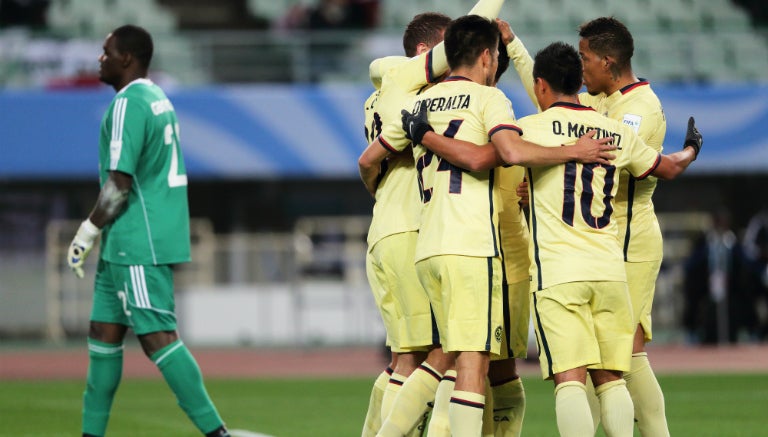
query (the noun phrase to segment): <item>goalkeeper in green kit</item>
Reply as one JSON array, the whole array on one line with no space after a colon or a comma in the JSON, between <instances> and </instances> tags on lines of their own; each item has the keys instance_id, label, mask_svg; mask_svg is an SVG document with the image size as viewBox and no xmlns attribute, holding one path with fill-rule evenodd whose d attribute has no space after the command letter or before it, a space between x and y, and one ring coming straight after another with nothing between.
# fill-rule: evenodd
<instances>
[{"instance_id":1,"label":"goalkeeper in green kit","mask_svg":"<svg viewBox=\"0 0 768 437\"><path fill-rule=\"evenodd\" d=\"M107 35L99 61L99 79L118 91L101 122L99 146L99 166L101 190L93 210L81 225L70 246L67 261L78 277L84 277L83 264L97 237L101 235L101 251L96 274L88 340L89 366L83 402L82 436L105 436L113 399L122 375L124 338L129 327L135 332L145 353L157 366L175 395L180 406L200 431L207 436L228 437L229 433L206 391L200 370L194 358L178 336L175 312L173 265L190 261L190 242L186 171L179 143L179 127L173 106L161 89L146 77L153 51L152 37L142 28L126 24Z\"/></svg>"}]
</instances>

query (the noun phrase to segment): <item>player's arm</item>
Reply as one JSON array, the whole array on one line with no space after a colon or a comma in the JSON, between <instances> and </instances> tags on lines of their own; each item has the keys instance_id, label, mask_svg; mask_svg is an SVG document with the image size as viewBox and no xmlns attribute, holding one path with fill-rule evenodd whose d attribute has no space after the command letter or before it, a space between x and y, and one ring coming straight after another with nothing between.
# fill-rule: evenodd
<instances>
[{"instance_id":1,"label":"player's arm","mask_svg":"<svg viewBox=\"0 0 768 437\"><path fill-rule=\"evenodd\" d=\"M496 19L497 24L501 33L501 37L506 47L508 56L512 62L524 88L534 106L540 112L541 110L534 92L534 88L533 69L534 61L518 36L517 37L506 20Z\"/></svg>"},{"instance_id":2,"label":"player's arm","mask_svg":"<svg viewBox=\"0 0 768 437\"><path fill-rule=\"evenodd\" d=\"M488 169L501 165L520 165L530 167L556 165L571 161L608 164L610 160L616 157L611 153L616 147L608 143L613 139L609 137L597 140L593 139L596 131L590 131L579 139L573 146L555 147L544 147L522 139L518 131L512 128L503 128L493 133L491 145L478 146L472 143L443 136L431 131L425 132L420 143L453 164L471 171L476 171Z\"/></svg>"},{"instance_id":3,"label":"player's arm","mask_svg":"<svg viewBox=\"0 0 768 437\"><path fill-rule=\"evenodd\" d=\"M617 148L611 144L612 136L596 140L592 137L597 133L593 130L589 131L577 140L575 144L571 146L562 145L562 147L544 147L525 140L521 137L521 131L513 129L499 129L491 136L491 140L497 152L505 164L532 167L557 165L571 161L583 163L592 163L609 164L611 159L615 159L615 154L609 153Z\"/></svg>"},{"instance_id":4,"label":"player's arm","mask_svg":"<svg viewBox=\"0 0 768 437\"><path fill-rule=\"evenodd\" d=\"M498 17L501 9L504 3L504 0L478 0L474 7L469 11L467 15L478 15L488 19L493 20Z\"/></svg>"},{"instance_id":5,"label":"player's arm","mask_svg":"<svg viewBox=\"0 0 768 437\"><path fill-rule=\"evenodd\" d=\"M435 133L428 122L426 105L422 102L414 115L406 110L401 111L402 129L406 132L406 136L417 144L421 144L450 163L454 165L469 171L478 171L490 169L503 164L495 149L490 143L483 145L477 145L473 143L461 140L449 138Z\"/></svg>"},{"instance_id":6,"label":"player's arm","mask_svg":"<svg viewBox=\"0 0 768 437\"><path fill-rule=\"evenodd\" d=\"M448 71L448 66L447 57L445 51L444 43L441 42L432 49L429 54L427 70L431 72L428 82L432 83ZM505 0L478 0L474 7L469 11L467 15L477 15L492 21L497 18Z\"/></svg>"},{"instance_id":7,"label":"player's arm","mask_svg":"<svg viewBox=\"0 0 768 437\"><path fill-rule=\"evenodd\" d=\"M97 199L96 204L89 216L89 220L98 227L101 228L110 223L121 213L128 198L132 183L132 176L120 171L110 171L107 180L101 190Z\"/></svg>"},{"instance_id":8,"label":"player's arm","mask_svg":"<svg viewBox=\"0 0 768 437\"><path fill-rule=\"evenodd\" d=\"M426 104L422 101L415 113L401 110L402 129L414 143L424 145L450 162L468 170L472 168L487 169L504 164L530 166L541 166L554 165L572 161L584 163L600 163L607 164L616 157L609 152L617 148L611 144L612 136L597 140L593 139L596 131L590 130L572 146L564 147L544 147L521 139L522 129L510 124L497 125L489 134L496 153L471 143L436 134L428 122Z\"/></svg>"},{"instance_id":9,"label":"player's arm","mask_svg":"<svg viewBox=\"0 0 768 437\"><path fill-rule=\"evenodd\" d=\"M491 143L483 145L477 145L473 143L443 136L431 131L424 135L421 144L450 163L463 169L470 171L479 171L491 169L504 164L502 160Z\"/></svg>"},{"instance_id":10,"label":"player's arm","mask_svg":"<svg viewBox=\"0 0 768 437\"><path fill-rule=\"evenodd\" d=\"M88 218L82 222L69 247L67 260L69 265L78 277L84 277L83 265L103 227L112 222L122 211L128 198L132 183L132 176L119 171L110 171L107 179L101 189L95 205Z\"/></svg>"},{"instance_id":11,"label":"player's arm","mask_svg":"<svg viewBox=\"0 0 768 437\"><path fill-rule=\"evenodd\" d=\"M703 139L695 124L694 117L689 117L688 126L683 150L667 155L660 155L660 160L657 166L651 173L653 175L661 179L670 180L675 178L684 172L687 168L697 157L703 143Z\"/></svg>"},{"instance_id":12,"label":"player's arm","mask_svg":"<svg viewBox=\"0 0 768 437\"><path fill-rule=\"evenodd\" d=\"M375 197L375 195L378 184L381 167L381 164L387 157L390 153L382 144L379 138L378 138L370 144L368 146L361 155L358 160L359 173L364 185L370 194Z\"/></svg>"}]
</instances>

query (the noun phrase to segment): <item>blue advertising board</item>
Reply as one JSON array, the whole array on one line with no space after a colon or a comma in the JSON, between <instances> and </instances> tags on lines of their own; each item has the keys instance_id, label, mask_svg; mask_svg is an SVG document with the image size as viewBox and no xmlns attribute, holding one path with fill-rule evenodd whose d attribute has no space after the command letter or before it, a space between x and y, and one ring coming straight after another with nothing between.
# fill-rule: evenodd
<instances>
[{"instance_id":1,"label":"blue advertising board","mask_svg":"<svg viewBox=\"0 0 768 437\"><path fill-rule=\"evenodd\" d=\"M365 146L362 104L372 89L365 85L285 85L260 84L251 85L180 89L168 93L180 119L182 144L190 179L350 178L357 177L357 158ZM99 123L114 94L111 89L103 87L90 90L48 91L0 91L0 180L64 179L96 178ZM653 84L664 106L668 122L665 152L676 151L681 145L689 115L694 115L705 139L704 152L688 171L698 173L743 173L768 172L768 137L764 130L768 125L768 85L739 85L696 86ZM502 87L512 101L518 118L532 113L533 107L521 87L508 84Z\"/></svg>"}]
</instances>

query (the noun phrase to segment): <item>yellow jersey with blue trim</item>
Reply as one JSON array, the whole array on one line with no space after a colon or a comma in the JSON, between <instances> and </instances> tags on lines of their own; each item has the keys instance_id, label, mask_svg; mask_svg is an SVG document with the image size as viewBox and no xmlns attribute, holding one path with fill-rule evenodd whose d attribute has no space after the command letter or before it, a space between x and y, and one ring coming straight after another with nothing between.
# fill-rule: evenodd
<instances>
[{"instance_id":1,"label":"yellow jersey with blue trim","mask_svg":"<svg viewBox=\"0 0 768 437\"><path fill-rule=\"evenodd\" d=\"M372 95L366 103L366 131L371 142L378 137L382 145L392 152L382 163L376 192L372 220L367 239L369 250L379 241L385 237L399 233L417 231L421 206L416 180L416 172L409 142L402 134L403 141L401 150L394 150L382 138L382 131L389 125L400 124L400 111L410 103L418 92L430 80L425 70L431 71L431 53L426 53L415 58L391 59L389 67L380 67L384 71L380 90Z\"/></svg>"},{"instance_id":2,"label":"yellow jersey with blue trim","mask_svg":"<svg viewBox=\"0 0 768 437\"><path fill-rule=\"evenodd\" d=\"M646 178L659 164L661 157L658 152L644 143L629 126L603 116L590 107L571 103L557 102L544 112L519 119L518 124L524 132L524 139L547 147L559 147L563 144L573 144L581 136L593 129L597 131L596 138L612 136L617 147L615 159L609 165L570 163L528 169L531 234L529 253L531 261L531 290L536 291L562 283L582 281L626 281L626 277L614 213L619 172L625 170L638 179Z\"/></svg>"},{"instance_id":3,"label":"yellow jersey with blue trim","mask_svg":"<svg viewBox=\"0 0 768 437\"><path fill-rule=\"evenodd\" d=\"M517 188L525 177L525 167L516 166L502 167L498 168L499 190L502 201L502 206L499 213L499 223L501 238L501 244L505 273L504 279L510 284L526 280L529 275L529 266L528 249L529 235L526 218L519 203L521 199L517 194Z\"/></svg>"},{"instance_id":4,"label":"yellow jersey with blue trim","mask_svg":"<svg viewBox=\"0 0 768 437\"><path fill-rule=\"evenodd\" d=\"M657 185L657 178L651 176L642 180L635 179L626 172L621 172L618 192L616 198L615 216L618 224L619 238L625 261L638 262L662 260L663 244L661 231L655 213L652 197ZM653 91L648 81L642 79L615 92L609 96L602 94L595 97L583 92L579 97L581 102L592 107L598 112L608 117L622 122L631 127L646 144L661 153L666 132L666 120L661 102Z\"/></svg>"},{"instance_id":5,"label":"yellow jersey with blue trim","mask_svg":"<svg viewBox=\"0 0 768 437\"><path fill-rule=\"evenodd\" d=\"M419 190L423 204L416 250L416 261L437 255L456 255L490 257L500 255L498 223L498 215L502 205L499 191L498 170L470 171L456 167L419 144L413 150L418 176ZM499 89L482 85L460 76L451 76L419 95L414 103L414 108L426 101L429 122L435 131L446 136L481 145L486 144L493 134L503 129L519 130L516 125L511 103Z\"/></svg>"}]
</instances>

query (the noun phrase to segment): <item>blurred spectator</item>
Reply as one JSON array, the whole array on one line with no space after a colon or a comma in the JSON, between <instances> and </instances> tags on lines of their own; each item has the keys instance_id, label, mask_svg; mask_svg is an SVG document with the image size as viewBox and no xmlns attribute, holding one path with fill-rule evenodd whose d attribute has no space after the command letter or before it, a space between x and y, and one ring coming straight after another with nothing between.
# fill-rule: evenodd
<instances>
[{"instance_id":1,"label":"blurred spectator","mask_svg":"<svg viewBox=\"0 0 768 437\"><path fill-rule=\"evenodd\" d=\"M307 26L310 29L348 29L363 28L366 23L365 11L361 3L350 0L320 0L319 4L309 10Z\"/></svg>"},{"instance_id":2,"label":"blurred spectator","mask_svg":"<svg viewBox=\"0 0 768 437\"><path fill-rule=\"evenodd\" d=\"M0 27L10 27L19 26L33 28L45 28L47 24L46 17L47 10L50 4L50 0L0 0Z\"/></svg>"},{"instance_id":3,"label":"blurred spectator","mask_svg":"<svg viewBox=\"0 0 768 437\"><path fill-rule=\"evenodd\" d=\"M283 17L275 23L277 28L292 29L330 30L372 28L377 26L378 18L379 0L318 0L317 4L310 6L295 5L291 6Z\"/></svg>"},{"instance_id":4,"label":"blurred spectator","mask_svg":"<svg viewBox=\"0 0 768 437\"><path fill-rule=\"evenodd\" d=\"M379 0L320 0L313 6L309 7L293 6L277 24L277 27L285 29L304 29L312 31L338 31L362 29L375 26L376 14ZM355 39L342 35L319 35L311 37L309 45L310 81L315 82L319 81L327 74L344 70L343 63L346 51Z\"/></svg>"},{"instance_id":5,"label":"blurred spectator","mask_svg":"<svg viewBox=\"0 0 768 437\"><path fill-rule=\"evenodd\" d=\"M744 332L749 338L754 338L757 320L754 304L754 294L745 286L748 269L744 253L736 235L732 230L730 213L724 210L719 210L713 214L712 228L701 235L694 244L691 254L685 264L684 291L685 295L683 323L691 342L709 344L732 342L738 342L740 333Z\"/></svg>"},{"instance_id":6,"label":"blurred spectator","mask_svg":"<svg viewBox=\"0 0 768 437\"><path fill-rule=\"evenodd\" d=\"M735 0L732 2L747 10L751 17L753 25L757 26L768 26L768 9L766 6L765 0Z\"/></svg>"},{"instance_id":7,"label":"blurred spectator","mask_svg":"<svg viewBox=\"0 0 768 437\"><path fill-rule=\"evenodd\" d=\"M758 316L757 337L762 340L768 339L768 302L768 207L765 207L749 220L743 239L743 245L749 268L748 276L749 280L746 285L755 297L755 303Z\"/></svg>"}]
</instances>

